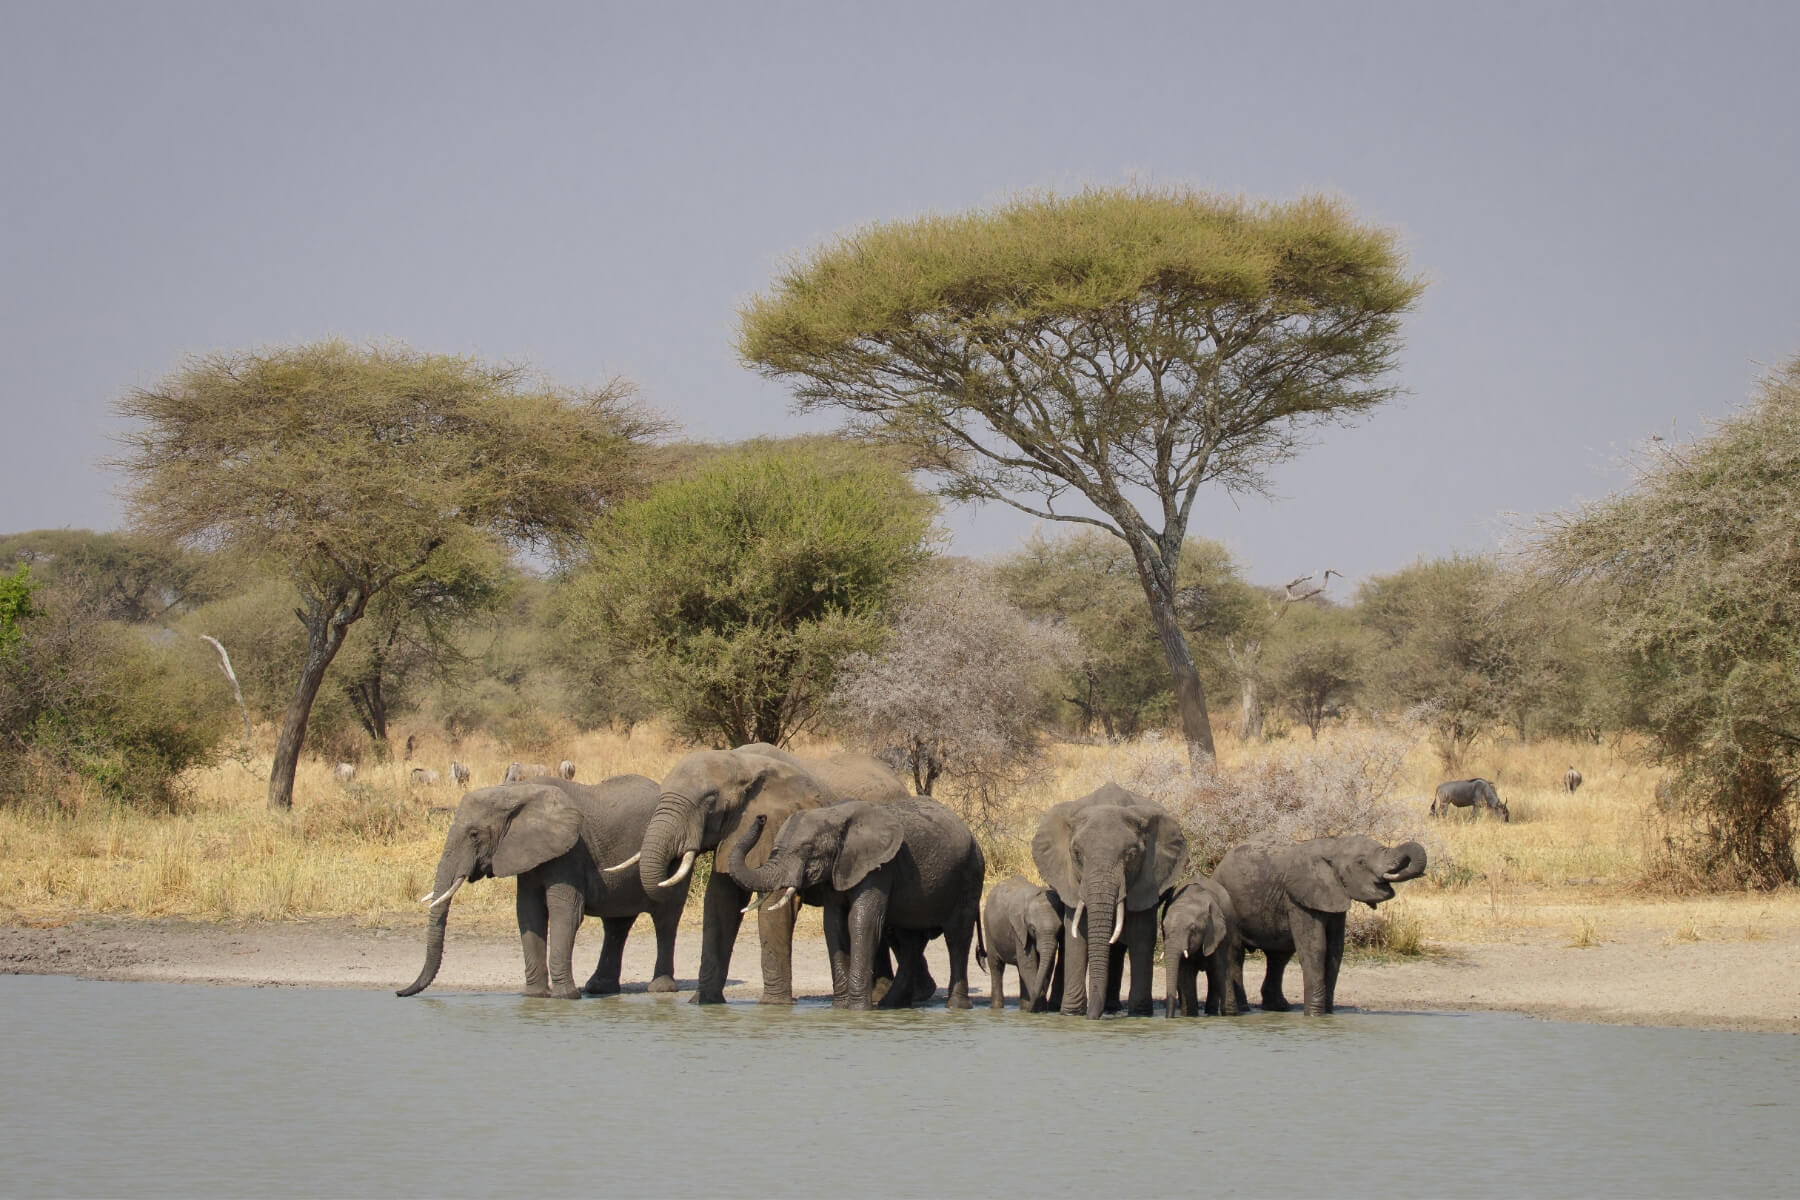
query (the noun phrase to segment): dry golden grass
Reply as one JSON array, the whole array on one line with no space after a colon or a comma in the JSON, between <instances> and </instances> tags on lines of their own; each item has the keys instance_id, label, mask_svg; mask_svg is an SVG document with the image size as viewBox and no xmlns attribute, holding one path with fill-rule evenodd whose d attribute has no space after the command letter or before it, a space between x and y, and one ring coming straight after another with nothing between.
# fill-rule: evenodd
<instances>
[{"instance_id":1,"label":"dry golden grass","mask_svg":"<svg viewBox=\"0 0 1800 1200\"><path fill-rule=\"evenodd\" d=\"M632 771L658 779L688 748L657 728L639 727L629 735L603 732L574 736L552 753L518 754L477 735L452 748L433 738L420 737L412 763L365 764L350 787L338 785L327 762L302 762L291 814L273 814L264 807L267 756L195 774L187 807L173 817L138 814L81 794L0 809L0 922L54 925L92 914L206 920L346 918L374 925L423 921L417 900L427 889L458 792L447 780L453 755L471 766L476 787L498 782L510 761L574 760L584 781ZM1643 818L1656 773L1607 748L1553 742L1479 747L1465 772L1495 779L1512 812L1510 824L1462 811L1436 821L1425 814L1441 768L1423 746L1412 753L1398 798L1418 815L1417 828L1434 854L1434 869L1382 909L1388 948L1404 954L1432 944L1545 939L1586 944L1628 936L1674 941L1752 940L1800 928L1800 892L1663 897L1638 889L1648 834ZM1028 842L1038 813L1056 801L1081 795L1119 771L1136 747L1060 744L1052 747L1045 779L1015 797L986 840L991 877L1031 871ZM491 884L464 889L452 920L460 926L511 929L513 888ZM1224 738L1220 758L1231 765L1266 750ZM1561 791L1561 775L1573 761L1587 780L1574 796ZM411 765L439 770L443 783L408 786ZM800 753L830 751L830 742L796 745Z\"/></svg>"}]
</instances>

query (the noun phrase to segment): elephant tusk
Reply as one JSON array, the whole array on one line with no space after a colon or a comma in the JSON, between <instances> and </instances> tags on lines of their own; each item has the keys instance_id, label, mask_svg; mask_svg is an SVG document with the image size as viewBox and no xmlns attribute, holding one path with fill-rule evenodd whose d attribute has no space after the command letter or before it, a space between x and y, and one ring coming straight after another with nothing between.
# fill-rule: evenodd
<instances>
[{"instance_id":1,"label":"elephant tusk","mask_svg":"<svg viewBox=\"0 0 1800 1200\"><path fill-rule=\"evenodd\" d=\"M747 913L756 906L758 902L756 893L752 891L750 901L740 909L740 916Z\"/></svg>"},{"instance_id":2,"label":"elephant tusk","mask_svg":"<svg viewBox=\"0 0 1800 1200\"><path fill-rule=\"evenodd\" d=\"M786 903L795 893L795 888L790 885L785 887L763 905L764 911L773 911Z\"/></svg>"},{"instance_id":3,"label":"elephant tusk","mask_svg":"<svg viewBox=\"0 0 1800 1200\"><path fill-rule=\"evenodd\" d=\"M1125 901L1122 896L1117 902L1115 914L1114 927L1108 945L1116 944L1122 933L1125 911Z\"/></svg>"},{"instance_id":4,"label":"elephant tusk","mask_svg":"<svg viewBox=\"0 0 1800 1200\"><path fill-rule=\"evenodd\" d=\"M604 868L605 873L609 873L621 871L638 864L641 858L641 851L629 858L611 867Z\"/></svg>"},{"instance_id":5,"label":"elephant tusk","mask_svg":"<svg viewBox=\"0 0 1800 1200\"><path fill-rule=\"evenodd\" d=\"M678 871L658 886L666 888L678 884L687 878L692 868L696 855L696 851L690 850L684 853Z\"/></svg>"},{"instance_id":6,"label":"elephant tusk","mask_svg":"<svg viewBox=\"0 0 1800 1200\"><path fill-rule=\"evenodd\" d=\"M422 902L428 907L436 907L448 901L466 880L466 876L457 878L442 894L434 898L429 896Z\"/></svg>"},{"instance_id":7,"label":"elephant tusk","mask_svg":"<svg viewBox=\"0 0 1800 1200\"><path fill-rule=\"evenodd\" d=\"M1085 909L1085 901L1078 901L1069 922L1069 927L1074 937L1085 940L1085 932L1081 925L1081 919Z\"/></svg>"},{"instance_id":8,"label":"elephant tusk","mask_svg":"<svg viewBox=\"0 0 1800 1200\"><path fill-rule=\"evenodd\" d=\"M423 904L428 904L434 899L434 892L428 891L427 895L420 897L419 903Z\"/></svg>"}]
</instances>

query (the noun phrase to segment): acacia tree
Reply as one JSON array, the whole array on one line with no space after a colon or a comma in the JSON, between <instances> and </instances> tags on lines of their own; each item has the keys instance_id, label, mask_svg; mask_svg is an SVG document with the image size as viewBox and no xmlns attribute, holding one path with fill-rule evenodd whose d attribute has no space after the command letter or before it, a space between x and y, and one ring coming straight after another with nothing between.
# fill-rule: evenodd
<instances>
[{"instance_id":1,"label":"acacia tree","mask_svg":"<svg viewBox=\"0 0 1800 1200\"><path fill-rule=\"evenodd\" d=\"M361 348L331 341L275 350L198 356L153 388L131 391L116 407L139 427L125 438L133 515L142 528L189 545L234 552L291 580L300 601L295 614L307 632L307 653L283 720L269 782L269 804L278 810L291 807L294 773L315 696L350 627L397 581L432 575L459 535L566 551L599 510L638 482L636 449L658 426L632 404L629 386L617 381L592 391L564 391L537 384L523 370L396 347Z\"/></svg>"},{"instance_id":2,"label":"acacia tree","mask_svg":"<svg viewBox=\"0 0 1800 1200\"><path fill-rule=\"evenodd\" d=\"M1391 231L1357 223L1340 201L1311 195L1290 203L1257 203L1184 189L1091 189L1073 197L1033 196L987 211L867 226L799 259L741 312L738 352L766 376L793 380L799 410L840 410L854 431L904 445L954 499L1002 502L1038 517L1101 528L1128 544L1175 689L1190 758L1211 757L1213 746L1202 679L1177 618L1177 568L1195 497L1208 481L1234 491L1266 491L1269 468L1295 454L1304 428L1322 421L1347 421L1393 396L1381 382L1398 355L1400 318L1420 293ZM1091 511L1069 510L1071 493Z\"/></svg>"}]
</instances>

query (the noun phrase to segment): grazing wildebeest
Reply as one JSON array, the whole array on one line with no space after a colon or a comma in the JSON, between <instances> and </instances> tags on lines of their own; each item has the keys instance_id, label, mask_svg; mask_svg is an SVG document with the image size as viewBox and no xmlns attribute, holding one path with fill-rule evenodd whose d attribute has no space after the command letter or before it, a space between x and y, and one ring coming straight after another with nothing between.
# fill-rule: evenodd
<instances>
[{"instance_id":1,"label":"grazing wildebeest","mask_svg":"<svg viewBox=\"0 0 1800 1200\"><path fill-rule=\"evenodd\" d=\"M1445 782L1438 785L1430 810L1431 815L1437 816L1448 812L1451 807L1485 807L1494 812L1504 821L1509 822L1510 816L1507 806L1498 796L1493 783L1481 778L1472 778L1465 780Z\"/></svg>"},{"instance_id":2,"label":"grazing wildebeest","mask_svg":"<svg viewBox=\"0 0 1800 1200\"><path fill-rule=\"evenodd\" d=\"M1583 779L1581 772L1571 764L1563 777L1563 782L1566 792L1573 793L1581 786Z\"/></svg>"},{"instance_id":3,"label":"grazing wildebeest","mask_svg":"<svg viewBox=\"0 0 1800 1200\"><path fill-rule=\"evenodd\" d=\"M573 780L575 776L576 770L575 764L571 761L565 759L560 762L558 769L558 773L561 778L565 780Z\"/></svg>"},{"instance_id":4,"label":"grazing wildebeest","mask_svg":"<svg viewBox=\"0 0 1800 1200\"><path fill-rule=\"evenodd\" d=\"M503 783L515 783L550 774L549 769L541 764L512 762L507 769L503 778Z\"/></svg>"},{"instance_id":5,"label":"grazing wildebeest","mask_svg":"<svg viewBox=\"0 0 1800 1200\"><path fill-rule=\"evenodd\" d=\"M449 774L454 785L466 787L469 783L471 778L470 769L467 765L452 759L449 764Z\"/></svg>"}]
</instances>

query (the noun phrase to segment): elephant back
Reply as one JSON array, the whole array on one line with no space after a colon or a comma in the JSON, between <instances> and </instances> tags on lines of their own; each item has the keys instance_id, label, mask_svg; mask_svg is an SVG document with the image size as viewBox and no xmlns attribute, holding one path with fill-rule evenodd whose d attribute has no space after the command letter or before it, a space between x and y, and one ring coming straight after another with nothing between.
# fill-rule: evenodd
<instances>
[{"instance_id":1,"label":"elephant back","mask_svg":"<svg viewBox=\"0 0 1800 1200\"><path fill-rule=\"evenodd\" d=\"M582 836L597 867L624 860L639 850L658 802L660 783L643 775L625 774L586 784L553 776L534 781L539 786L552 787L572 798L582 815ZM596 870L597 879L591 887L594 911L588 915L624 915L626 911L645 911L651 906L636 871L606 873ZM678 902L685 900L686 886L670 889L670 895L657 897L659 901Z\"/></svg>"},{"instance_id":2,"label":"elephant back","mask_svg":"<svg viewBox=\"0 0 1800 1200\"><path fill-rule=\"evenodd\" d=\"M886 764L873 756L858 752L842 752L826 757L801 756L767 743L751 743L737 748L744 752L758 754L785 762L808 772L838 798L884 802L908 799L910 795L903 780Z\"/></svg>"}]
</instances>

